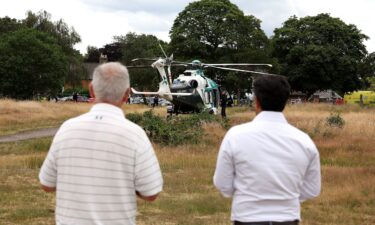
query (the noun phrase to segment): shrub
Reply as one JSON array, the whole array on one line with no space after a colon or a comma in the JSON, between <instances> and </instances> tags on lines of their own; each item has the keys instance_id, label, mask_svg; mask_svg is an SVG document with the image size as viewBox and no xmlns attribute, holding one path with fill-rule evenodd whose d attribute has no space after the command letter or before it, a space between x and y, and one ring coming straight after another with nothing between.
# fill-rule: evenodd
<instances>
[{"instance_id":1,"label":"shrub","mask_svg":"<svg viewBox=\"0 0 375 225\"><path fill-rule=\"evenodd\" d=\"M126 118L131 121L137 124L140 124L142 120L142 118L143 118L141 114L133 113L128 113L130 114L126 114Z\"/></svg>"},{"instance_id":2,"label":"shrub","mask_svg":"<svg viewBox=\"0 0 375 225\"><path fill-rule=\"evenodd\" d=\"M341 117L339 112L335 113L331 113L329 117L326 120L326 122L329 126L334 127L342 128L345 124L345 122L343 118Z\"/></svg>"},{"instance_id":3,"label":"shrub","mask_svg":"<svg viewBox=\"0 0 375 225\"><path fill-rule=\"evenodd\" d=\"M141 126L146 132L150 139L154 142L167 145L176 145L189 143L189 144L198 142L203 134L202 124L208 122L212 122L216 120L216 117L213 116L206 113L195 114L187 117L174 117L167 120L161 117L156 115L151 110L143 113L143 115L134 113L132 114L127 114L126 118Z\"/></svg>"}]
</instances>

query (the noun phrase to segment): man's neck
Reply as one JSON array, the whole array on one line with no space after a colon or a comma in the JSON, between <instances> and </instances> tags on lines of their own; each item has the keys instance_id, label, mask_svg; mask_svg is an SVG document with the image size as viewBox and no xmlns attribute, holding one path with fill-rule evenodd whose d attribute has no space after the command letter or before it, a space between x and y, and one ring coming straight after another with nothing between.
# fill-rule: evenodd
<instances>
[{"instance_id":1,"label":"man's neck","mask_svg":"<svg viewBox=\"0 0 375 225\"><path fill-rule=\"evenodd\" d=\"M102 101L97 101L94 103L104 103L112 105L117 107L121 109L122 109L123 102L119 102L115 103L116 102Z\"/></svg>"}]
</instances>

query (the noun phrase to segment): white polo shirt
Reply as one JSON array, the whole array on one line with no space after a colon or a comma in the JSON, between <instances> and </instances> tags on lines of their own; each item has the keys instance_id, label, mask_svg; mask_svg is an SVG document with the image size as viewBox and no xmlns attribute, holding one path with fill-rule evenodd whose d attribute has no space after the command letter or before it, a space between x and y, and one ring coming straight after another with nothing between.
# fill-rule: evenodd
<instances>
[{"instance_id":1,"label":"white polo shirt","mask_svg":"<svg viewBox=\"0 0 375 225\"><path fill-rule=\"evenodd\" d=\"M245 222L270 221L285 221L300 220L300 202L319 195L321 186L320 163L318 150L307 134L288 124L283 113L264 111L257 115L252 122L233 127L227 133L221 145L218 157L216 169L214 176L214 184L225 197L233 197L232 204L231 220Z\"/></svg>"},{"instance_id":2,"label":"white polo shirt","mask_svg":"<svg viewBox=\"0 0 375 225\"><path fill-rule=\"evenodd\" d=\"M126 119L123 112L120 108L107 104L101 103L93 106L90 112L69 120L62 125L54 138L46 159L43 164L39 176L41 184L50 187L56 187L56 223L63 225L87 224L114 225L135 224L136 210L136 191L145 196L152 196L162 191L163 182L159 164L150 141L142 128Z\"/></svg>"}]
</instances>

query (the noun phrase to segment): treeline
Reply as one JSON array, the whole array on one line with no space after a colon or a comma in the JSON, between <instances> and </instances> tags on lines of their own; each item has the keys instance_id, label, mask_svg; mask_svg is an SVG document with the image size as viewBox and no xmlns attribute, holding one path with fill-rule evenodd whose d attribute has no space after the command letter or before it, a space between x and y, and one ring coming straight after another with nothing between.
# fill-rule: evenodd
<instances>
[{"instance_id":1,"label":"treeline","mask_svg":"<svg viewBox=\"0 0 375 225\"><path fill-rule=\"evenodd\" d=\"M82 56L72 46L81 40L76 31L61 20L52 23L49 13L42 11L36 14L28 12L26 19L19 21L9 18L0 18L0 89L0 95L15 98L28 98L36 94L57 93L65 82L77 83L84 74L82 62L98 62L101 54L107 55L109 61L120 61L126 65L130 65L133 58L147 58L164 57L159 47L159 42L168 54L173 54L178 61L190 61L196 58L204 62L219 63L223 62L232 63L248 62L255 63L268 63L274 65L268 72L281 74L287 76L294 90L311 94L317 90L332 89L340 93L366 88L373 84L375 73L375 53L368 53L364 44L368 37L354 25L345 23L338 18L334 18L327 14L298 18L294 16L285 21L282 27L275 29L273 37L268 38L260 27L261 21L252 15L246 15L235 5L228 0L203 0L190 3L177 16L170 31L170 43L163 42L153 35L129 33L122 36L115 36L112 42L100 47L88 46L86 55ZM251 89L251 76L237 73L208 70L204 72L216 80L230 92L237 92ZM159 78L152 69L139 69L131 71L132 85L141 90L155 90ZM181 72L176 69L173 74Z\"/></svg>"},{"instance_id":2,"label":"treeline","mask_svg":"<svg viewBox=\"0 0 375 225\"><path fill-rule=\"evenodd\" d=\"M83 58L79 52L73 48L74 44L81 42L80 37L74 29L70 27L61 19L57 21L51 21L51 15L44 11L36 13L29 11L24 20L18 20L6 17L0 19L0 96L18 99L29 99L39 95L49 95L61 92L63 86L67 79L75 77L83 74L83 70L82 66Z\"/></svg>"}]
</instances>

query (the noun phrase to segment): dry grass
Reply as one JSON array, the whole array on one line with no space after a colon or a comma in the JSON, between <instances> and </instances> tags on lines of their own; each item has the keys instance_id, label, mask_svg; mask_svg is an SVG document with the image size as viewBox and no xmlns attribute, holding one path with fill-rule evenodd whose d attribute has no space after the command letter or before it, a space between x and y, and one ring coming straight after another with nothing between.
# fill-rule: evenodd
<instances>
[{"instance_id":1,"label":"dry grass","mask_svg":"<svg viewBox=\"0 0 375 225\"><path fill-rule=\"evenodd\" d=\"M318 198L304 203L302 208L303 220L302 225L366 225L375 224L375 109L365 109L347 106L341 107L309 104L288 106L285 113L290 123L307 132L312 136L317 145L321 155L323 186L322 193ZM169 147L154 145L161 165L165 182L164 191L156 202L150 203L139 201L139 213L137 219L138 224L163 224L167 225L178 224L230 224L230 200L222 198L211 184L219 145L226 131L217 123L204 124L205 135L199 144ZM37 179L38 169L48 149L50 138L45 138L14 143L0 144L0 224L53 224L54 195L44 193L40 190ZM255 116L254 112L247 108L228 108L228 116L232 125L249 121ZM331 112L341 111L341 116L345 121L345 126L341 129L326 125L326 119ZM124 111L142 112L148 108L138 107L128 108ZM159 108L155 110L157 114L164 115L165 109ZM62 109L73 108L77 105L63 104ZM80 110L85 111L89 105L82 105ZM43 108L45 103L38 103L42 106L36 106ZM20 109L19 114L25 113Z\"/></svg>"},{"instance_id":2,"label":"dry grass","mask_svg":"<svg viewBox=\"0 0 375 225\"><path fill-rule=\"evenodd\" d=\"M67 119L78 115L88 111L92 106L92 104L85 103L63 102L46 102L24 101L4 100L0 100L0 135L14 134L23 131L32 130L38 128L54 127L58 126ZM136 112L141 113L149 109L149 108L143 105L126 105L123 107L128 112ZM157 111L166 111L162 108L158 108Z\"/></svg>"}]
</instances>

